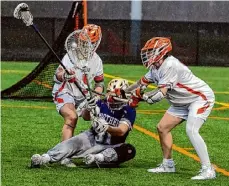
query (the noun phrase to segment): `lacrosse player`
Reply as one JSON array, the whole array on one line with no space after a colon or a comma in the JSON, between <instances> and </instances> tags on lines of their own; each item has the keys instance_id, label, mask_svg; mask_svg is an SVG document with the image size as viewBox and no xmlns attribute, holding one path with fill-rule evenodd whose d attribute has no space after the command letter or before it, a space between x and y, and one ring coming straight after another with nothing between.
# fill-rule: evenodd
<instances>
[{"instance_id":1,"label":"lacrosse player","mask_svg":"<svg viewBox=\"0 0 229 186\"><path fill-rule=\"evenodd\" d=\"M56 104L56 108L59 114L63 117L64 121L62 132L62 141L69 139L73 136L76 125L78 118L77 109L79 110L81 106L85 104L85 98L81 91L87 96L90 94L86 89L92 82L94 79L94 90L99 93L103 92L104 87L103 66L101 58L97 55L96 50L100 43L102 36L101 27L93 24L89 24L84 26L81 33L85 32L89 39L91 44L91 48L84 41L85 37L79 38L82 40L81 44L76 44L74 40L77 36L72 33L67 38L65 43L70 43L70 50L65 46L67 52L62 61L63 64L68 70L70 74L65 71L62 66L59 65L54 76L54 80L55 82L52 93L54 102ZM98 98L98 95L93 97L88 97L88 104L95 105ZM63 159L60 163L68 166L75 166L70 159ZM84 89L80 91L78 87L73 84L77 82ZM82 69L85 65L88 71L86 76ZM84 60L86 55L88 60ZM89 58L87 55L90 55Z\"/></svg>"},{"instance_id":2,"label":"lacrosse player","mask_svg":"<svg viewBox=\"0 0 229 186\"><path fill-rule=\"evenodd\" d=\"M134 146L125 142L126 138L134 123L136 115L136 110L128 105L128 103L117 101L113 99L112 95L115 91L115 89L124 89L128 87L128 82L123 79L114 79L108 84L107 91L107 99L103 100L98 100L96 104L97 111L99 111L98 117L95 117L90 114L91 108L85 109L83 113L83 116L86 120L91 118L92 122L92 128L58 144L53 148L46 153L42 155L36 154L32 156L31 161L31 167L38 167L43 164L60 161L67 158L84 158L84 162L87 164L91 164L96 163L99 167L99 164L114 164L118 165L123 162L127 161L134 158L136 152Z\"/></svg>"},{"instance_id":3,"label":"lacrosse player","mask_svg":"<svg viewBox=\"0 0 229 186\"><path fill-rule=\"evenodd\" d=\"M154 37L146 42L145 46L141 50L141 57L143 65L150 70L138 82L129 87L126 91L138 92L136 97L142 99L148 103L153 104L160 101L165 97L171 105L158 124L157 128L163 153L163 161L159 167L148 169L148 172L155 173L162 173L175 172L175 165L172 156L172 149L173 139L170 131L185 120L187 121L186 126L186 132L200 159L202 167L200 173L196 176L191 178L194 180L202 180L215 178L215 170L211 165L206 145L202 137L200 136L199 131L209 115L213 107L215 101L215 97L213 91L205 82L194 75L187 66L183 64L176 58L169 54L172 49L172 45L169 38L159 37ZM142 95L138 93L144 91L139 89L143 89L151 83L155 83L157 85L157 89L147 92Z\"/></svg>"},{"instance_id":4,"label":"lacrosse player","mask_svg":"<svg viewBox=\"0 0 229 186\"><path fill-rule=\"evenodd\" d=\"M81 60L80 57L80 53L76 53L77 56L74 56L74 60L70 59L72 57L67 54L63 57L62 62L70 72L70 75L66 73L62 66L58 67L54 76L55 85L54 85L52 94L53 94L54 101L56 105L57 110L64 119L64 125L62 131L62 141L66 140L72 137L74 133L74 129L75 129L78 117L76 111L79 106L85 99L85 98L74 84L74 80L84 86L87 85L86 77L84 73L78 68ZM104 87L103 68L102 60L100 58L95 52L100 43L102 35L100 27L96 25L92 24L87 24L89 25L84 26L82 30L85 30L89 37L91 41L93 49L92 50L92 55L88 62L88 67L89 71L88 75L89 83L91 83L94 79L95 85L95 90L100 93L103 92ZM85 94L87 93L85 90Z\"/></svg>"}]
</instances>

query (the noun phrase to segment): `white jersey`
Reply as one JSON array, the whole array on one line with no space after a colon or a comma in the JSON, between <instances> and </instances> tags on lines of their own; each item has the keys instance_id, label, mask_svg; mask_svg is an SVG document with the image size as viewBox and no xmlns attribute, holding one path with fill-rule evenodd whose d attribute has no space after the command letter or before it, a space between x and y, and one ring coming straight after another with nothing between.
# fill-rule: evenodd
<instances>
[{"instance_id":1,"label":"white jersey","mask_svg":"<svg viewBox=\"0 0 229 186\"><path fill-rule=\"evenodd\" d=\"M61 95L62 94L67 93L74 97L76 100L80 100L84 99L84 97L74 83L66 82L61 82L57 80L55 74L54 77L54 82L55 82L52 93L54 98L57 94ZM92 57L88 62L88 66L87 66L89 70L88 77L88 79L90 87L91 87L92 81L98 81L103 80L103 66L101 58L95 53L94 53ZM82 71L74 66L74 65L69 58L68 54L67 54L63 57L62 61L63 65L68 69L74 68L75 70L75 77L77 81L81 86L85 88L83 92L87 94L86 88L88 87L87 84L86 77Z\"/></svg>"},{"instance_id":2,"label":"white jersey","mask_svg":"<svg viewBox=\"0 0 229 186\"><path fill-rule=\"evenodd\" d=\"M174 106L184 106L189 104L197 100L203 99L204 101L214 102L214 94L212 90L205 82L194 75L189 68L180 62L179 60L172 56L167 57L159 68L160 69L151 68L147 74L144 77L150 82L157 84L158 88L167 87L168 91L166 97L167 100Z\"/></svg>"}]
</instances>

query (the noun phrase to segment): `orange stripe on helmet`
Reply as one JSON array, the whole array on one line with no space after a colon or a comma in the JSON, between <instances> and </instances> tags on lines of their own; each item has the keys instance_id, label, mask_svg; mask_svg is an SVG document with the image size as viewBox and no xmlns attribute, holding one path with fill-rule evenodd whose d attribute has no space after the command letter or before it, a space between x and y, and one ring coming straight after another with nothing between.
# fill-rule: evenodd
<instances>
[{"instance_id":1,"label":"orange stripe on helmet","mask_svg":"<svg viewBox=\"0 0 229 186\"><path fill-rule=\"evenodd\" d=\"M172 50L172 45L170 39L171 38L161 37L154 37L146 42L145 46L141 49L141 56L143 65L147 67L148 68L154 63L159 61L161 59L169 52Z\"/></svg>"},{"instance_id":2,"label":"orange stripe on helmet","mask_svg":"<svg viewBox=\"0 0 229 186\"><path fill-rule=\"evenodd\" d=\"M89 37L92 43L96 42L101 39L102 32L101 31L101 27L97 25L93 24L88 24L82 28L84 29L82 30L85 30Z\"/></svg>"}]
</instances>

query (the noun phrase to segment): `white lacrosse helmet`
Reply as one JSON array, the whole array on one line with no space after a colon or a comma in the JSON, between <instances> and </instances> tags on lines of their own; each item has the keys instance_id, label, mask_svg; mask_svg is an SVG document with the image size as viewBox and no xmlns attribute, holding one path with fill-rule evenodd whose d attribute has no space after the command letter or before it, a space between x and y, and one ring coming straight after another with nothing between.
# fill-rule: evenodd
<instances>
[{"instance_id":1,"label":"white lacrosse helmet","mask_svg":"<svg viewBox=\"0 0 229 186\"><path fill-rule=\"evenodd\" d=\"M116 90L120 89L125 90L129 85L127 80L123 79L112 79L108 84L107 89L108 95L113 93L120 98L124 98L121 94L119 95L116 94ZM118 101L114 99L110 99L108 98L112 98L108 96L107 102L109 107L113 110L119 110L123 108L123 107L127 105L127 103L120 101Z\"/></svg>"}]
</instances>

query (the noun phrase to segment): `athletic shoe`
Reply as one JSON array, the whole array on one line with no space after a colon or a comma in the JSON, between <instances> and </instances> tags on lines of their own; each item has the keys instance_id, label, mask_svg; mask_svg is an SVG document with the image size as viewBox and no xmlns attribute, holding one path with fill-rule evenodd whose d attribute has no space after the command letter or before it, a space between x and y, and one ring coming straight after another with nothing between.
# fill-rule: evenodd
<instances>
[{"instance_id":1,"label":"athletic shoe","mask_svg":"<svg viewBox=\"0 0 229 186\"><path fill-rule=\"evenodd\" d=\"M49 155L47 154L43 154L42 156L38 154L34 154L31 158L31 168L40 168L40 164L41 165L48 163L49 163L50 159Z\"/></svg>"},{"instance_id":2,"label":"athletic shoe","mask_svg":"<svg viewBox=\"0 0 229 186\"><path fill-rule=\"evenodd\" d=\"M202 168L199 172L199 173L198 175L191 178L193 180L201 180L214 179L216 178L216 174L214 169L211 165L211 167Z\"/></svg>"},{"instance_id":3,"label":"athletic shoe","mask_svg":"<svg viewBox=\"0 0 229 186\"><path fill-rule=\"evenodd\" d=\"M171 173L175 172L175 165L171 166L169 166L166 164L162 164L164 163L161 164L157 167L156 168L148 169L147 171L151 173Z\"/></svg>"},{"instance_id":4,"label":"athletic shoe","mask_svg":"<svg viewBox=\"0 0 229 186\"><path fill-rule=\"evenodd\" d=\"M89 165L93 163L96 163L97 165L103 162L104 160L104 158L99 154L89 154L85 156L84 159L85 164Z\"/></svg>"},{"instance_id":5,"label":"athletic shoe","mask_svg":"<svg viewBox=\"0 0 229 186\"><path fill-rule=\"evenodd\" d=\"M61 160L61 165L63 165L67 167L74 168L72 167L76 167L76 166L72 161L72 160L68 158L64 158L66 159Z\"/></svg>"}]
</instances>

